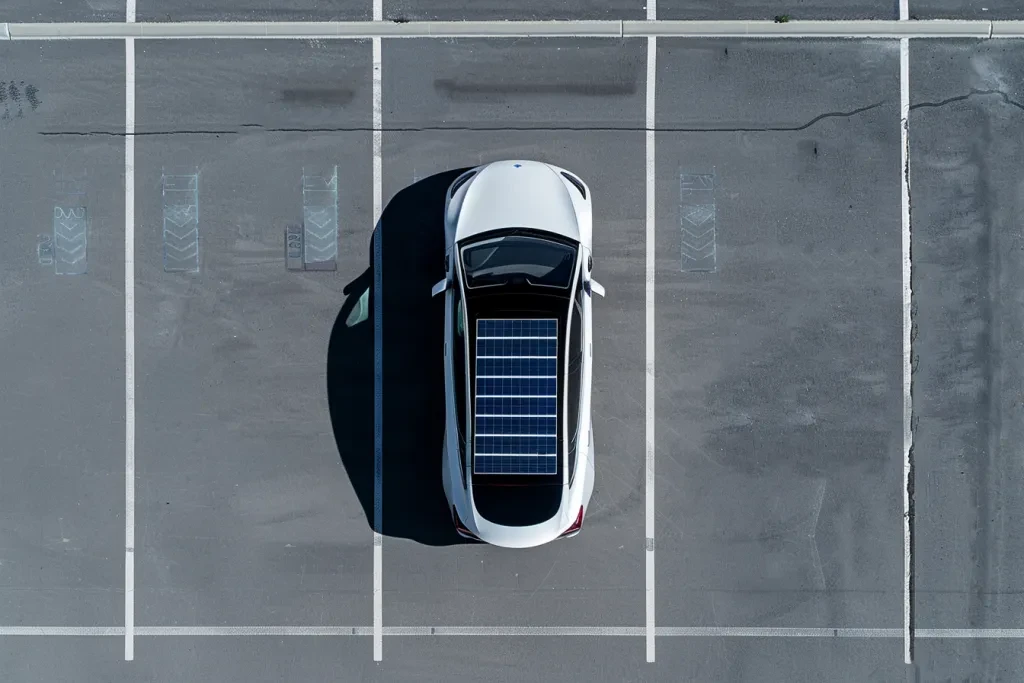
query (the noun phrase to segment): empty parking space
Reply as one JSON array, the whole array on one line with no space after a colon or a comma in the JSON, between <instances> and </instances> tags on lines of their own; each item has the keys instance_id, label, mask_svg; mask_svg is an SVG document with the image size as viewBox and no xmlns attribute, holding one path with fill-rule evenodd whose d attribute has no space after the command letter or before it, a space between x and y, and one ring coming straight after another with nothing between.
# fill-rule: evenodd
<instances>
[{"instance_id":1,"label":"empty parking space","mask_svg":"<svg viewBox=\"0 0 1024 683\"><path fill-rule=\"evenodd\" d=\"M916 589L917 621L924 628L1003 628L1020 626L1022 577L1017 569L1024 554L1024 546L1016 530L1024 518L1024 498L1020 491L1024 368L1021 363L1022 316L1020 211L1022 174L1017 163L1024 117L1014 98L1020 87L1024 53L1019 46L930 43L913 46L914 71L912 164L915 278L915 323Z\"/></svg>"},{"instance_id":2,"label":"empty parking space","mask_svg":"<svg viewBox=\"0 0 1024 683\"><path fill-rule=\"evenodd\" d=\"M659 54L657 284L656 292L658 625L831 626L896 627L902 623L903 563L901 508L901 318L898 89L898 58L891 45L864 43L781 44L665 41Z\"/></svg>"},{"instance_id":3,"label":"empty parking space","mask_svg":"<svg viewBox=\"0 0 1024 683\"><path fill-rule=\"evenodd\" d=\"M643 617L643 197L632 190L643 179L643 98L642 45L610 43L478 41L450 44L409 41L389 46L384 61L384 198L384 462L384 624L389 625L458 624L487 625L639 625ZM582 535L544 547L520 551L457 543L442 492L440 449L443 435L442 312L429 295L430 286L442 275L444 195L452 170L506 157L540 159L583 173L594 195L594 272L609 294L594 303L594 436L596 443L596 487Z\"/></svg>"},{"instance_id":4,"label":"empty parking space","mask_svg":"<svg viewBox=\"0 0 1024 683\"><path fill-rule=\"evenodd\" d=\"M42 624L87 625L115 622L122 613L124 506L124 465L123 150L117 137L71 135L80 129L113 130L122 125L124 82L123 47L115 44L5 45L0 51L0 218L4 234L0 258L0 340L4 361L0 411L3 469L0 480L0 620L6 624Z\"/></svg>"},{"instance_id":5,"label":"empty parking space","mask_svg":"<svg viewBox=\"0 0 1024 683\"><path fill-rule=\"evenodd\" d=\"M166 43L146 45L137 58L136 231L137 445L138 463L137 540L138 621L145 624L367 623L371 620L368 586L372 567L367 516L359 497L368 483L346 470L350 444L359 432L343 414L352 386L328 382L328 351L346 323L338 320L346 285L367 269L371 222L368 124L370 109L367 46L335 43L320 49L297 43Z\"/></svg>"}]
</instances>

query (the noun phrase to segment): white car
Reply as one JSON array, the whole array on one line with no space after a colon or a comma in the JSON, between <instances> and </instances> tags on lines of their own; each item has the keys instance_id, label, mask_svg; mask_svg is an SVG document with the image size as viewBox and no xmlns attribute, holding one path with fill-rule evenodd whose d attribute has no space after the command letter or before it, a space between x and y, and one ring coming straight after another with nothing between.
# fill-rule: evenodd
<instances>
[{"instance_id":1,"label":"white car","mask_svg":"<svg viewBox=\"0 0 1024 683\"><path fill-rule=\"evenodd\" d=\"M442 462L443 485L456 529L461 536L508 548L532 547L579 533L594 486L594 451L591 421L592 337L591 294L605 295L602 286L592 279L592 218L590 189L580 178L559 167L532 161L502 161L482 165L460 175L449 188L445 206L446 277L433 287L432 295L445 295L444 349L446 422Z\"/></svg>"}]
</instances>

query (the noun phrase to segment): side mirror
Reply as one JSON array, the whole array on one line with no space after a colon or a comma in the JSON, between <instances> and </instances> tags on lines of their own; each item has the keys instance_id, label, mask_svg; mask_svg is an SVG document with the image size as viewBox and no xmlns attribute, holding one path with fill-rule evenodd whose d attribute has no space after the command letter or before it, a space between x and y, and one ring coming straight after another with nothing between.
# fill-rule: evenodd
<instances>
[{"instance_id":1,"label":"side mirror","mask_svg":"<svg viewBox=\"0 0 1024 683\"><path fill-rule=\"evenodd\" d=\"M603 297L605 296L605 290L603 286L595 280L591 280L588 282L591 293Z\"/></svg>"},{"instance_id":2,"label":"side mirror","mask_svg":"<svg viewBox=\"0 0 1024 683\"><path fill-rule=\"evenodd\" d=\"M431 296L433 297L446 291L448 287L448 279L446 278L441 280L434 285L432 289Z\"/></svg>"}]
</instances>

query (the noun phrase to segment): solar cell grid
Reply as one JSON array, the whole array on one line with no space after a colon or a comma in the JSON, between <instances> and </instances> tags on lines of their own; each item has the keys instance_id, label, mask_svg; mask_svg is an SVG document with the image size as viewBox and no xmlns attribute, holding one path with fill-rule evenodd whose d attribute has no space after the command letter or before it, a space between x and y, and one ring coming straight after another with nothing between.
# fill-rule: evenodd
<instances>
[{"instance_id":1,"label":"solar cell grid","mask_svg":"<svg viewBox=\"0 0 1024 683\"><path fill-rule=\"evenodd\" d=\"M478 355L477 366L478 377L499 376L551 376L555 374L556 368L556 358L482 358Z\"/></svg>"},{"instance_id":2,"label":"solar cell grid","mask_svg":"<svg viewBox=\"0 0 1024 683\"><path fill-rule=\"evenodd\" d=\"M557 354L557 338L520 339L505 337L484 337L478 333L477 349L479 356L499 358L554 358Z\"/></svg>"},{"instance_id":3,"label":"solar cell grid","mask_svg":"<svg viewBox=\"0 0 1024 683\"><path fill-rule=\"evenodd\" d=\"M555 377L482 377L478 375L477 384L477 395L482 398L489 397L538 396L553 397L556 390Z\"/></svg>"},{"instance_id":4,"label":"solar cell grid","mask_svg":"<svg viewBox=\"0 0 1024 683\"><path fill-rule=\"evenodd\" d=\"M486 398L482 399L478 397L476 402L477 410L477 416L486 415L508 416L515 415L525 415L538 416L547 415L554 416L556 412L556 400L552 398L538 398L534 397L520 398Z\"/></svg>"},{"instance_id":5,"label":"solar cell grid","mask_svg":"<svg viewBox=\"0 0 1024 683\"><path fill-rule=\"evenodd\" d=\"M554 433L556 428L554 415L550 417L530 416L479 416L477 420L477 427L481 433L508 435L524 434L529 435L542 435Z\"/></svg>"},{"instance_id":6,"label":"solar cell grid","mask_svg":"<svg viewBox=\"0 0 1024 683\"><path fill-rule=\"evenodd\" d=\"M476 394L476 410L474 462L477 474L554 474L557 470L557 321L550 319L488 319L477 321Z\"/></svg>"}]
</instances>

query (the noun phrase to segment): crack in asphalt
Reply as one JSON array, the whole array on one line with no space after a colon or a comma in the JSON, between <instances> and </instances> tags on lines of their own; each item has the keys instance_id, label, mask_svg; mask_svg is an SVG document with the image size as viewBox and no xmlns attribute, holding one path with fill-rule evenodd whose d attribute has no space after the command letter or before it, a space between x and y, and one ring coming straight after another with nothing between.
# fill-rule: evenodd
<instances>
[{"instance_id":1,"label":"crack in asphalt","mask_svg":"<svg viewBox=\"0 0 1024 683\"><path fill-rule=\"evenodd\" d=\"M645 127L623 126L501 126L451 126L385 127L384 132L441 132L456 131L477 132L500 131L533 131L546 132L569 131L647 131ZM828 112L818 115L805 124L790 126L728 127L656 127L651 130L657 132L796 132L805 130L826 119L833 118L849 118L882 106L885 100L845 112ZM256 129L270 133L321 133L344 132L373 132L373 128L368 126L296 128L266 128L259 124L241 124L242 129ZM243 130L221 129L206 130L195 129L190 130L135 132L134 137L178 135L239 135ZM53 131L38 133L44 136L100 136L123 137L127 133L107 131Z\"/></svg>"},{"instance_id":2,"label":"crack in asphalt","mask_svg":"<svg viewBox=\"0 0 1024 683\"><path fill-rule=\"evenodd\" d=\"M911 105L910 110L921 108L939 108L954 103L967 100L972 97L978 96L999 95L1002 100L1006 104L1024 111L1024 104L1011 99L1008 94L1000 90L986 90L972 89L969 93L962 95L951 97L938 102L923 102Z\"/></svg>"}]
</instances>

